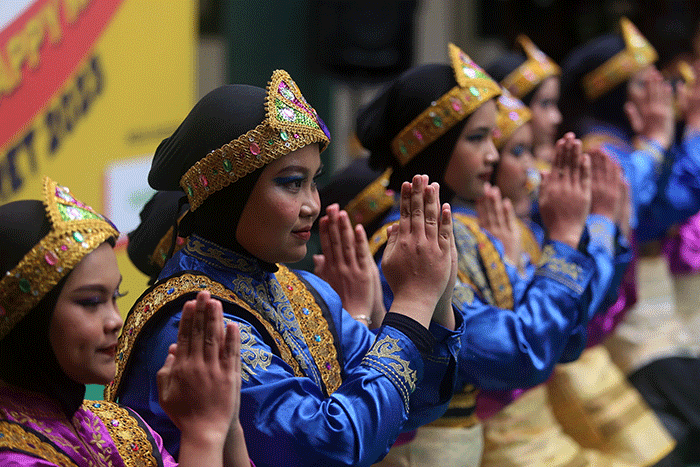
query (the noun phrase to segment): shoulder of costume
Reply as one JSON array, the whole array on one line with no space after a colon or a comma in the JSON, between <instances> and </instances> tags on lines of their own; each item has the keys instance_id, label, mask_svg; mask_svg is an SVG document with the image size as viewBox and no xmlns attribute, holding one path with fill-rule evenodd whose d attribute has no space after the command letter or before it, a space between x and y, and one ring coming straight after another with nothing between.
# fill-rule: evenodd
<instances>
[{"instance_id":1,"label":"shoulder of costume","mask_svg":"<svg viewBox=\"0 0 700 467\"><path fill-rule=\"evenodd\" d=\"M341 348L340 335L336 327L336 323L324 295L328 296L332 289L327 283L313 274L305 271L291 269L283 265L278 265L279 269L275 275L288 298L291 306L296 316L300 317L299 322L303 334L307 336L307 343L321 373L326 393L331 394L342 384L343 353ZM294 368L295 363L289 351L289 363ZM286 350L280 342L280 349L284 354ZM340 306L336 309L343 309L338 296L338 302ZM270 333L276 332L273 328Z\"/></svg>"},{"instance_id":2,"label":"shoulder of costume","mask_svg":"<svg viewBox=\"0 0 700 467\"><path fill-rule=\"evenodd\" d=\"M150 465L162 465L162 459L160 459L160 452L154 437L146 424L140 416L130 408L108 401L86 401L82 405L100 419L109 433L116 446L125 465ZM128 440L128 443L118 442L121 440Z\"/></svg>"},{"instance_id":3,"label":"shoulder of costume","mask_svg":"<svg viewBox=\"0 0 700 467\"><path fill-rule=\"evenodd\" d=\"M266 327L260 322L265 321L244 301L222 284L199 272L191 271L183 271L175 275L157 282L146 290L136 301L127 315L119 338L116 357L117 369L114 380L104 387L104 398L109 401L115 401L118 395L123 374L127 369L133 349L144 331L159 320L178 312L185 301L192 299L201 291L209 291L212 297L218 299L222 302L225 312L235 315L243 315L242 311L247 312L245 319L252 323Z\"/></svg>"},{"instance_id":4,"label":"shoulder of costume","mask_svg":"<svg viewBox=\"0 0 700 467\"><path fill-rule=\"evenodd\" d=\"M475 254L464 253L459 256L474 256L474 258L459 258L458 263L459 268L458 275L462 281L476 287L476 293L490 301L492 296L492 304L504 309L513 309L514 304L512 284L508 275L503 257L490 237L480 226L476 217L470 213L464 212L452 213L455 227L455 242L461 243L459 237L470 236L474 239L470 243L477 249ZM483 268L474 265L477 254ZM465 227L460 230L459 225Z\"/></svg>"},{"instance_id":5,"label":"shoulder of costume","mask_svg":"<svg viewBox=\"0 0 700 467\"><path fill-rule=\"evenodd\" d=\"M79 466L76 462L72 460L70 456L63 452L59 446L52 441L44 434L25 425L9 420L0 420L0 451L10 451L27 455L32 457L50 462L56 465L65 466Z\"/></svg>"}]
</instances>

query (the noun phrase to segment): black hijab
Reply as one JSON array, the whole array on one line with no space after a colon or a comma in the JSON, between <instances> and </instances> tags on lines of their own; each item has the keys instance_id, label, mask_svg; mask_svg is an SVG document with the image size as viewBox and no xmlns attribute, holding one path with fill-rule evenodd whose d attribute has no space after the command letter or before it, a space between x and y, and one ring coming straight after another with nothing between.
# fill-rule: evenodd
<instances>
[{"instance_id":1,"label":"black hijab","mask_svg":"<svg viewBox=\"0 0 700 467\"><path fill-rule=\"evenodd\" d=\"M154 189L167 191L182 190L179 184L181 177L196 163L212 151L234 140L260 124L265 118L265 107L266 89L247 85L226 85L211 91L199 101L172 135L161 142L156 151L148 177L149 183ZM193 232L221 246L242 253L246 252L235 239L236 228L246 202L263 168L259 168L209 197L194 211L187 214L180 224L180 236L187 237Z\"/></svg>"},{"instance_id":2,"label":"black hijab","mask_svg":"<svg viewBox=\"0 0 700 467\"><path fill-rule=\"evenodd\" d=\"M391 142L396 135L433 102L457 85L451 65L433 64L413 68L402 75L382 91L375 100L361 110L356 119L356 131L362 146L370 151L369 164L372 169L380 172L389 167L394 168L388 187L398 192L403 181L409 180L416 174L427 174L431 181L438 181L441 185L440 194L441 202L449 202L454 194L443 182L446 168L452 154L454 147L469 116L467 116L430 144L408 162L405 166L401 166L391 151Z\"/></svg>"},{"instance_id":3,"label":"black hijab","mask_svg":"<svg viewBox=\"0 0 700 467\"><path fill-rule=\"evenodd\" d=\"M597 121L612 124L623 130L630 135L632 134L631 126L624 112L624 105L627 100L627 80L593 101L589 101L586 97L581 83L584 76L606 62L619 52L625 49L625 42L619 34L608 34L594 39L574 50L566 57L562 64L562 87L560 107L564 117L565 127L583 135L588 132L588 127Z\"/></svg>"}]
</instances>

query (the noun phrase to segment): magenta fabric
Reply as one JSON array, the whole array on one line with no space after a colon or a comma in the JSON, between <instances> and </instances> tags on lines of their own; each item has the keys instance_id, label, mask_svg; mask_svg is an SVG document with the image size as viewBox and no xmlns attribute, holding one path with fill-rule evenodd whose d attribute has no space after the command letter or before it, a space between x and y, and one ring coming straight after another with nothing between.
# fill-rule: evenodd
<instances>
[{"instance_id":1,"label":"magenta fabric","mask_svg":"<svg viewBox=\"0 0 700 467\"><path fill-rule=\"evenodd\" d=\"M671 273L675 275L687 274L691 274L700 272L700 212L689 218L672 233L666 236L662 241L662 250L668 261Z\"/></svg>"},{"instance_id":2,"label":"magenta fabric","mask_svg":"<svg viewBox=\"0 0 700 467\"><path fill-rule=\"evenodd\" d=\"M618 290L617 300L606 311L597 313L589 322L588 327L588 338L586 347L591 347L601 343L614 330L624 317L627 311L631 309L636 303L638 298L637 290L636 275L637 256L636 251L625 273L621 284ZM636 245L631 244L631 248L636 248Z\"/></svg>"},{"instance_id":3,"label":"magenta fabric","mask_svg":"<svg viewBox=\"0 0 700 467\"><path fill-rule=\"evenodd\" d=\"M116 446L102 420L90 411L85 402L77 411L69 422L56 401L43 396L0 383L0 419L19 423L46 436L79 466L89 467L95 465L95 459L101 459L103 465L110 465L114 467L124 467L124 463ZM56 466L54 464L30 455L3 449L0 453L0 466ZM164 449L160 436L148 428L162 457L164 467L174 467L178 465ZM158 457L158 452L153 453Z\"/></svg>"},{"instance_id":4,"label":"magenta fabric","mask_svg":"<svg viewBox=\"0 0 700 467\"><path fill-rule=\"evenodd\" d=\"M480 391L477 395L476 413L478 418L481 420L487 419L500 411L519 397L529 389L515 389L508 391L490 391L486 392Z\"/></svg>"}]
</instances>

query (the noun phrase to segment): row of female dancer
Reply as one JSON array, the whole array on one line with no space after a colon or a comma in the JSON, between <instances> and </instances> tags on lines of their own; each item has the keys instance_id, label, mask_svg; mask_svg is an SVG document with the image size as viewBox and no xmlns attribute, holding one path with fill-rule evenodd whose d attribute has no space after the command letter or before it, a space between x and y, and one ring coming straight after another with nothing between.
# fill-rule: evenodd
<instances>
[{"instance_id":1,"label":"row of female dancer","mask_svg":"<svg viewBox=\"0 0 700 467\"><path fill-rule=\"evenodd\" d=\"M700 88L687 65L676 93L655 67L656 51L624 17L618 31L585 44L559 67L524 36L518 40L523 52L510 54L483 70L455 45L448 45L449 63L414 67L386 86L357 116L356 135L371 155L352 164L319 193L316 183L330 132L287 72L274 70L267 86L225 85L202 97L174 133L157 147L147 180L158 192L142 211L142 225L129 235L129 257L154 280L123 319L116 306L121 278L112 246L118 233L110 221L77 199L71 191L46 177L42 199L12 202L0 207L0 364L0 462L4 465L177 465L282 466L485 466L686 465L699 459L700 411L695 401L700 381L698 354L681 334L690 332L695 316L663 315L635 306L638 245L674 231L675 259L692 269L692 243L679 233L700 208ZM323 253L314 257L315 273L286 267L304 257L323 204L327 206L317 225ZM105 384L105 401L84 401L85 384ZM558 140L560 87L571 131Z\"/></svg>"}]
</instances>

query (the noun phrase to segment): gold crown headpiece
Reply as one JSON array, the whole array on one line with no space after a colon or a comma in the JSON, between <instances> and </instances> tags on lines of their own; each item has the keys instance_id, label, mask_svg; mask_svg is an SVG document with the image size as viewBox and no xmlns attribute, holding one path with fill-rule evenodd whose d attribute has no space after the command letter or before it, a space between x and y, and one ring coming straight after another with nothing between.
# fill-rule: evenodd
<instances>
[{"instance_id":1,"label":"gold crown headpiece","mask_svg":"<svg viewBox=\"0 0 700 467\"><path fill-rule=\"evenodd\" d=\"M450 59L455 75L457 85L435 101L397 134L391 144L392 152L402 166L407 164L412 158L487 101L501 94L500 86L458 47L450 42L448 48Z\"/></svg>"},{"instance_id":2,"label":"gold crown headpiece","mask_svg":"<svg viewBox=\"0 0 700 467\"><path fill-rule=\"evenodd\" d=\"M393 190L388 188L391 175L393 170L389 167L377 178L373 181L348 203L344 209L348 214L353 225L361 224L366 226L393 206L395 201Z\"/></svg>"},{"instance_id":3,"label":"gold crown headpiece","mask_svg":"<svg viewBox=\"0 0 700 467\"><path fill-rule=\"evenodd\" d=\"M86 256L109 238L116 238L119 234L116 228L108 219L73 197L68 188L59 185L47 177L44 177L43 200L51 227L50 232L22 258L20 262L0 280L0 341L25 316Z\"/></svg>"},{"instance_id":4,"label":"gold crown headpiece","mask_svg":"<svg viewBox=\"0 0 700 467\"><path fill-rule=\"evenodd\" d=\"M191 212L195 210L209 196L257 169L293 151L314 143L320 143L320 151L324 150L330 142L330 132L317 113L307 102L296 84L285 70L275 70L267 87L267 95L265 101L266 118L258 126L210 153L191 167L181 178L180 183L188 197Z\"/></svg>"},{"instance_id":5,"label":"gold crown headpiece","mask_svg":"<svg viewBox=\"0 0 700 467\"><path fill-rule=\"evenodd\" d=\"M500 84L515 96L521 99L534 89L547 78L560 75L561 71L560 67L537 47L529 38L524 35L519 35L515 40L522 48L527 58L525 62L520 65L503 79Z\"/></svg>"},{"instance_id":6,"label":"gold crown headpiece","mask_svg":"<svg viewBox=\"0 0 700 467\"><path fill-rule=\"evenodd\" d=\"M586 74L581 81L584 92L589 100L593 101L627 80L635 73L658 60L657 52L638 30L631 21L623 16L620 20L620 27L625 44L625 48L592 71Z\"/></svg>"},{"instance_id":7,"label":"gold crown headpiece","mask_svg":"<svg viewBox=\"0 0 700 467\"><path fill-rule=\"evenodd\" d=\"M512 135L514 131L532 119L532 115L528 107L521 101L510 94L508 90L504 88L502 94L498 97L497 104L497 125L494 131L494 143L497 149L501 149L505 143Z\"/></svg>"}]
</instances>

